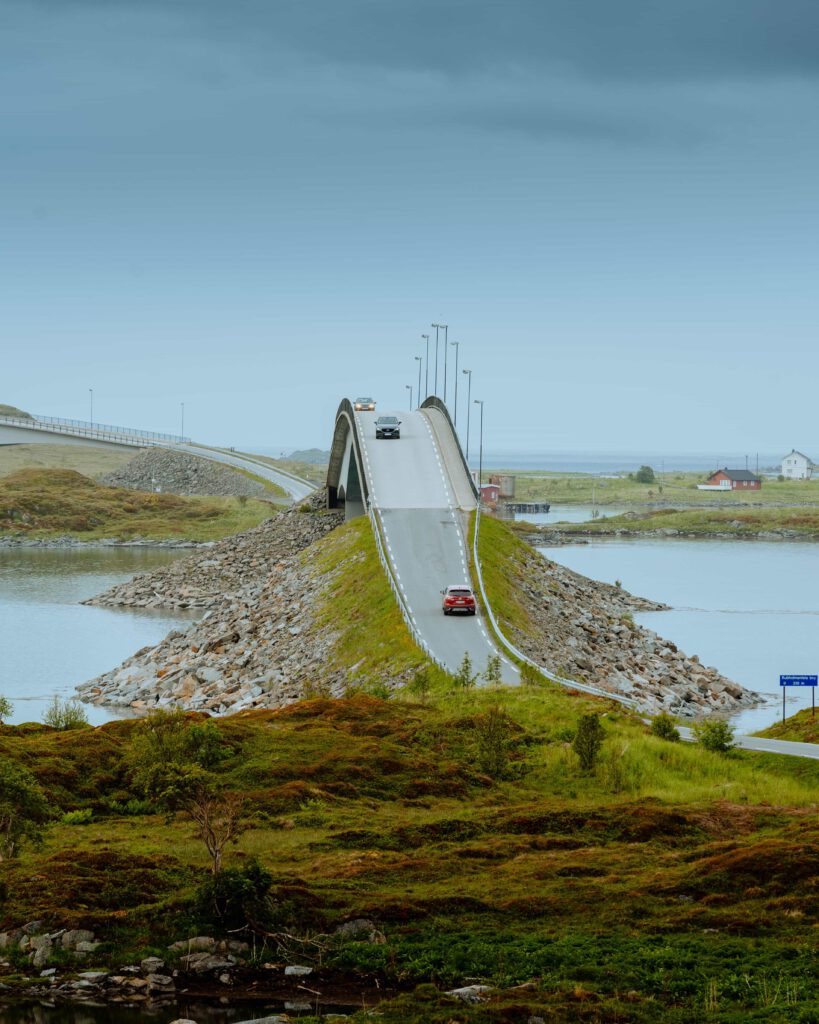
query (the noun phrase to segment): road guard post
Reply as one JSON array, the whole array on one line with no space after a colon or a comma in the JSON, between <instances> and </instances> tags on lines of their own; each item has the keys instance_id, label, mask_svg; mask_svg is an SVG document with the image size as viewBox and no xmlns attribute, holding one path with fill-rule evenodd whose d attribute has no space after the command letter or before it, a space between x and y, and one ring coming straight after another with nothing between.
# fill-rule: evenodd
<instances>
[{"instance_id":1,"label":"road guard post","mask_svg":"<svg viewBox=\"0 0 819 1024\"><path fill-rule=\"evenodd\" d=\"M782 708L782 721L785 722L785 696L786 692L785 687L793 686L798 687L810 687L812 699L812 716L815 716L815 690L819 677L816 675L783 675L780 675L780 687L782 687L782 695L783 699Z\"/></svg>"}]
</instances>

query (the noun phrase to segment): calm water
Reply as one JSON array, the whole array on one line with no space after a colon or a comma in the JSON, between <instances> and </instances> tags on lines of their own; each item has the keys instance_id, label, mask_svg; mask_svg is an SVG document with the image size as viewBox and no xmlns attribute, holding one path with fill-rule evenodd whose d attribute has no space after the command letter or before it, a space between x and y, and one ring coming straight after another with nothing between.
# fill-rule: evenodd
<instances>
[{"instance_id":1,"label":"calm water","mask_svg":"<svg viewBox=\"0 0 819 1024\"><path fill-rule=\"evenodd\" d=\"M286 1011L283 1005L265 1008L258 1005L228 1008L199 1003L180 1003L159 1007L142 1006L134 1007L91 1005L66 1005L51 1006L31 1003L17 1006L0 1006L0 1024L143 1024L167 1024L182 1017L195 1020L200 1024L230 1024L235 1021L247 1021ZM296 1020L301 1013L287 1010Z\"/></svg>"},{"instance_id":2,"label":"calm water","mask_svg":"<svg viewBox=\"0 0 819 1024\"><path fill-rule=\"evenodd\" d=\"M589 577L611 583L619 579L628 591L672 605L671 611L644 613L634 616L640 624L677 643L682 650L757 692L770 695L770 701L764 706L740 713L733 721L740 732L753 731L773 723L781 714L780 673L816 674L819 669L819 549L818 544L751 541L640 539L632 540L597 540L585 545L541 548L546 556ZM788 701L788 714L810 704L810 692L802 689Z\"/></svg>"},{"instance_id":3,"label":"calm water","mask_svg":"<svg viewBox=\"0 0 819 1024\"><path fill-rule=\"evenodd\" d=\"M55 693L62 699L73 697L76 685L114 667L143 646L157 643L170 629L189 624L190 618L148 612L118 611L83 606L77 602L97 594L116 583L176 559L185 553L166 549L107 548L95 549L0 549L0 693L14 702L14 712L7 722L42 721L42 713ZM103 709L85 705L89 720L94 725L118 716Z\"/></svg>"},{"instance_id":4,"label":"calm water","mask_svg":"<svg viewBox=\"0 0 819 1024\"><path fill-rule=\"evenodd\" d=\"M594 510L592 506L556 505L551 505L549 513L520 513L515 515L516 520L541 525L553 525L560 522L571 523L586 522L592 520ZM627 507L606 506L602 507L597 506L598 518L605 518L622 514L627 511Z\"/></svg>"}]
</instances>

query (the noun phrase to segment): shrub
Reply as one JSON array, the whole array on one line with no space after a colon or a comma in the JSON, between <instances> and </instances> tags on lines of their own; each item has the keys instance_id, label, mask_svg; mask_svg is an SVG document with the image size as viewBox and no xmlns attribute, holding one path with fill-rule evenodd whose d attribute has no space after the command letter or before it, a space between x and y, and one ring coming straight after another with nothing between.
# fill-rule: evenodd
<instances>
[{"instance_id":1,"label":"shrub","mask_svg":"<svg viewBox=\"0 0 819 1024\"><path fill-rule=\"evenodd\" d=\"M454 682L456 686L468 690L474 686L477 676L473 671L472 661L468 652L465 652L461 663L454 677Z\"/></svg>"},{"instance_id":2,"label":"shrub","mask_svg":"<svg viewBox=\"0 0 819 1024\"><path fill-rule=\"evenodd\" d=\"M680 740L680 734L671 716L664 713L655 717L651 723L651 734L662 739L675 742Z\"/></svg>"},{"instance_id":3,"label":"shrub","mask_svg":"<svg viewBox=\"0 0 819 1024\"><path fill-rule=\"evenodd\" d=\"M634 480L639 483L648 484L654 483L656 479L654 471L652 467L643 464L634 475Z\"/></svg>"},{"instance_id":4,"label":"shrub","mask_svg":"<svg viewBox=\"0 0 819 1024\"><path fill-rule=\"evenodd\" d=\"M61 730L68 730L87 727L89 723L85 710L80 702L75 699L61 701L59 697L55 695L45 713L43 720L46 725Z\"/></svg>"},{"instance_id":5,"label":"shrub","mask_svg":"<svg viewBox=\"0 0 819 1024\"><path fill-rule=\"evenodd\" d=\"M54 816L46 797L33 775L24 768L4 758L0 758L0 862L14 857L23 841L27 840L36 845L41 839L44 826Z\"/></svg>"},{"instance_id":6,"label":"shrub","mask_svg":"<svg viewBox=\"0 0 819 1024\"><path fill-rule=\"evenodd\" d=\"M509 743L515 727L511 719L496 705L475 719L474 726L477 742L477 762L483 772L492 778L501 779L508 775L510 756Z\"/></svg>"},{"instance_id":7,"label":"shrub","mask_svg":"<svg viewBox=\"0 0 819 1024\"><path fill-rule=\"evenodd\" d=\"M581 716L573 741L572 746L580 761L581 769L585 772L591 772L594 768L603 740L603 731L598 714L592 713Z\"/></svg>"},{"instance_id":8,"label":"shrub","mask_svg":"<svg viewBox=\"0 0 819 1024\"><path fill-rule=\"evenodd\" d=\"M272 884L272 876L254 859L239 868L227 868L203 881L196 891L195 902L196 911L203 920L220 926L225 929L236 930L248 925L265 921L268 915L269 892Z\"/></svg>"},{"instance_id":9,"label":"shrub","mask_svg":"<svg viewBox=\"0 0 819 1024\"><path fill-rule=\"evenodd\" d=\"M64 813L61 819L61 823L67 825L82 825L89 824L93 818L93 810L88 808L71 811Z\"/></svg>"},{"instance_id":10,"label":"shrub","mask_svg":"<svg viewBox=\"0 0 819 1024\"><path fill-rule=\"evenodd\" d=\"M428 697L430 690L430 679L428 669L423 665L416 673L409 685L410 692L417 696L421 701L425 703Z\"/></svg>"},{"instance_id":11,"label":"shrub","mask_svg":"<svg viewBox=\"0 0 819 1024\"><path fill-rule=\"evenodd\" d=\"M730 724L722 720L705 720L694 724L693 731L697 741L707 750L719 753L728 753L734 746L734 729Z\"/></svg>"},{"instance_id":12,"label":"shrub","mask_svg":"<svg viewBox=\"0 0 819 1024\"><path fill-rule=\"evenodd\" d=\"M493 654L488 657L486 667L483 673L483 678L488 685L495 688L501 684L501 660L499 655Z\"/></svg>"},{"instance_id":13,"label":"shrub","mask_svg":"<svg viewBox=\"0 0 819 1024\"><path fill-rule=\"evenodd\" d=\"M0 724L3 724L3 719L10 716L13 710L12 702L7 698L1 695L0 696Z\"/></svg>"}]
</instances>

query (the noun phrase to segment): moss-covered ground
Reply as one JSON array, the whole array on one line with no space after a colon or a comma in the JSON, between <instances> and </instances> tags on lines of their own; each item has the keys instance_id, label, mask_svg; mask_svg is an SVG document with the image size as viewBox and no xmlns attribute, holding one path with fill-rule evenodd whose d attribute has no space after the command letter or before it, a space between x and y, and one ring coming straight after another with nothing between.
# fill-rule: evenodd
<instances>
[{"instance_id":1,"label":"moss-covered ground","mask_svg":"<svg viewBox=\"0 0 819 1024\"><path fill-rule=\"evenodd\" d=\"M0 534L14 534L37 538L70 535L82 540L146 538L153 539L215 540L256 526L272 514L269 502L242 498L184 497L167 493L154 493L104 486L73 470L41 469L23 469L0 479Z\"/></svg>"},{"instance_id":2,"label":"moss-covered ground","mask_svg":"<svg viewBox=\"0 0 819 1024\"><path fill-rule=\"evenodd\" d=\"M658 739L615 707L544 687L476 691L434 690L425 703L360 694L342 700L312 699L279 711L245 713L216 721L230 755L219 771L226 785L245 795L247 827L227 859L230 866L255 856L273 875L279 926L300 937L329 933L342 920L367 916L386 936L385 944L325 941L298 948L298 962L311 959L320 969L404 992L380 1007L385 1022L524 1021L534 1014L551 1021L816 1021L819 1008L815 950L819 913L819 763L741 753L726 757ZM116 963L201 930L192 898L207 869L207 857L183 815L158 815L138 800L127 771L127 754L137 723L126 721L64 733L42 726L0 727L0 755L29 767L61 812L88 807L94 814L87 825L54 824L41 849L26 848L20 858L0 864L0 928L43 917L62 927L90 927L105 938L98 961ZM605 743L595 771L581 773L570 743L579 715L593 709L604 715ZM503 771L484 771L483 723L492 707L505 714ZM439 992L475 980L497 986L497 995L484 1007L464 1007Z\"/></svg>"}]
</instances>

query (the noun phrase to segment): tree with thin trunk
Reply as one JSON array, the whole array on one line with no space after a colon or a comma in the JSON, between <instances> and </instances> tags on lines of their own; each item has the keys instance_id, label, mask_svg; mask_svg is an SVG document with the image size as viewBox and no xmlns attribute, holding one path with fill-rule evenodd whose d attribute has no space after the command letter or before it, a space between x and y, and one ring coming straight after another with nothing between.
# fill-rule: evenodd
<instances>
[{"instance_id":1,"label":"tree with thin trunk","mask_svg":"<svg viewBox=\"0 0 819 1024\"><path fill-rule=\"evenodd\" d=\"M24 768L5 758L0 758L0 862L13 858L17 854L22 843L27 840L36 845L40 841L44 827L54 815L53 811L45 795L33 775Z\"/></svg>"},{"instance_id":2,"label":"tree with thin trunk","mask_svg":"<svg viewBox=\"0 0 819 1024\"><path fill-rule=\"evenodd\" d=\"M221 871L224 850L228 844L236 839L242 829L242 820L243 798L239 793L221 792L206 784L197 787L186 796L183 801L185 811L189 814L195 824L197 837L203 842L211 858L211 871L215 876Z\"/></svg>"}]
</instances>

